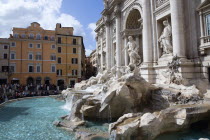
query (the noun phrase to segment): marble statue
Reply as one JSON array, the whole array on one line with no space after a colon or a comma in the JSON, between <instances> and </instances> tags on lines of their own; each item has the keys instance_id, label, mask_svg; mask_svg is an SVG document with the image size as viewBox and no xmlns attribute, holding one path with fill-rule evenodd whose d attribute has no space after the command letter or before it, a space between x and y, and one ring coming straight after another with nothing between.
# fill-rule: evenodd
<instances>
[{"instance_id":1,"label":"marble statue","mask_svg":"<svg viewBox=\"0 0 210 140\"><path fill-rule=\"evenodd\" d=\"M171 26L166 19L165 21L163 21L164 28L162 33L160 37L159 36L160 48L163 49L163 54L172 54L173 50L172 43L171 44L172 40L171 38L172 34L172 30Z\"/></svg>"},{"instance_id":2,"label":"marble statue","mask_svg":"<svg viewBox=\"0 0 210 140\"><path fill-rule=\"evenodd\" d=\"M109 76L109 73L106 69L102 74L100 78L98 80L98 84L102 84L106 82L108 80Z\"/></svg>"},{"instance_id":3,"label":"marble statue","mask_svg":"<svg viewBox=\"0 0 210 140\"><path fill-rule=\"evenodd\" d=\"M129 65L133 64L138 65L141 63L141 58L139 54L138 55L139 49L137 46L136 42L134 41L132 36L129 36L128 38L129 42L128 42L126 47L125 48L128 52L130 60Z\"/></svg>"},{"instance_id":4,"label":"marble statue","mask_svg":"<svg viewBox=\"0 0 210 140\"><path fill-rule=\"evenodd\" d=\"M165 84L174 84L179 85L187 83L187 82L181 75L179 71L180 64L178 63L180 63L180 59L176 56L174 56L171 62L168 63L168 69L166 71L162 71L161 74L165 77ZM163 80L164 82L164 79L162 79Z\"/></svg>"},{"instance_id":5,"label":"marble statue","mask_svg":"<svg viewBox=\"0 0 210 140\"><path fill-rule=\"evenodd\" d=\"M114 65L111 69L110 75L108 76L113 77L117 76L116 75L117 70L116 72L117 67L115 66Z\"/></svg>"}]
</instances>

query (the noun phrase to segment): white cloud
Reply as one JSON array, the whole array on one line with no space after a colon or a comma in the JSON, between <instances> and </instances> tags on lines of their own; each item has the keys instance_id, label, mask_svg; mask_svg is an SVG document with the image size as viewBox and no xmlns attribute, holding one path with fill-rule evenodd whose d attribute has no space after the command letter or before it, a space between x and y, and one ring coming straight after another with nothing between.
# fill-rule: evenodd
<instances>
[{"instance_id":1,"label":"white cloud","mask_svg":"<svg viewBox=\"0 0 210 140\"><path fill-rule=\"evenodd\" d=\"M93 40L95 40L96 32L94 31L96 28L96 23L91 23L87 26L89 27L87 28L91 30L91 34L93 38Z\"/></svg>"},{"instance_id":2,"label":"white cloud","mask_svg":"<svg viewBox=\"0 0 210 140\"><path fill-rule=\"evenodd\" d=\"M62 3L62 0L1 0L0 3L0 37L8 37L11 32L12 27L24 27L24 28L29 26L31 22L39 22L44 29L48 29L52 30L55 29L56 23L61 23L62 25L63 26L74 27L74 34L76 35L80 35L85 36L85 32L81 23L74 17L68 14L62 13L60 11Z\"/></svg>"},{"instance_id":3,"label":"white cloud","mask_svg":"<svg viewBox=\"0 0 210 140\"><path fill-rule=\"evenodd\" d=\"M86 56L90 56L90 55L93 50L89 49L86 49Z\"/></svg>"},{"instance_id":4,"label":"white cloud","mask_svg":"<svg viewBox=\"0 0 210 140\"><path fill-rule=\"evenodd\" d=\"M96 48L91 45L89 45L89 46L85 48L86 52L86 56L89 56L92 51L96 49Z\"/></svg>"}]
</instances>

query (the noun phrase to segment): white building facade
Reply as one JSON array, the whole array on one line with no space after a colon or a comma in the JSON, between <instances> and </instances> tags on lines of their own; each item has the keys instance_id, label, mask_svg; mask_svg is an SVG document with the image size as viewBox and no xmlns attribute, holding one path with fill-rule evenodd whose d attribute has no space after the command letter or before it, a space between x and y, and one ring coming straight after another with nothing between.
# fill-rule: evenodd
<instances>
[{"instance_id":1,"label":"white building facade","mask_svg":"<svg viewBox=\"0 0 210 140\"><path fill-rule=\"evenodd\" d=\"M160 78L162 74L168 68L168 64L175 56L179 58L179 72L183 78L192 80L199 79L207 80L210 79L210 4L210 0L104 0L104 8L101 19L97 23L96 34L97 32L96 41L96 53L98 65L98 68L102 70L109 70L115 66L117 70L121 67L128 66L131 60L129 51L126 47L128 44L128 37L131 36L135 42L138 49L138 53L141 58L140 73L148 82L153 83L161 82Z\"/></svg>"}]
</instances>

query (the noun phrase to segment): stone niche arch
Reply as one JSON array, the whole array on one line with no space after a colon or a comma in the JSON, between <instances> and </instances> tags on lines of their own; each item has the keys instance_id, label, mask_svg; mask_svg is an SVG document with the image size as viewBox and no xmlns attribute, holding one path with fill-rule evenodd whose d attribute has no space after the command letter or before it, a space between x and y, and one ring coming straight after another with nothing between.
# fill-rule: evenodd
<instances>
[{"instance_id":1,"label":"stone niche arch","mask_svg":"<svg viewBox=\"0 0 210 140\"><path fill-rule=\"evenodd\" d=\"M132 36L136 42L137 47L139 47L139 52L138 52L141 57L141 62L143 62L143 55L142 38L142 9L140 4L134 4L130 6L126 12L123 25L123 30L124 44L124 48L127 44L128 40L128 36ZM127 55L125 51L125 65L128 65L130 60L129 59L128 53L127 51Z\"/></svg>"},{"instance_id":2,"label":"stone niche arch","mask_svg":"<svg viewBox=\"0 0 210 140\"><path fill-rule=\"evenodd\" d=\"M125 23L125 29L129 29L127 30L132 29L130 30L135 29L140 29L141 27L141 22L140 21L141 17L140 12L136 9L132 9L134 10L131 10L129 14Z\"/></svg>"},{"instance_id":3,"label":"stone niche arch","mask_svg":"<svg viewBox=\"0 0 210 140\"><path fill-rule=\"evenodd\" d=\"M130 18L133 19L131 18L136 16L134 15L139 15L140 13L140 16L141 18L143 13L141 5L139 3L135 3L131 5L126 9L124 18L123 29L125 30L126 29L126 25L129 17ZM136 13L137 11L138 13Z\"/></svg>"}]
</instances>

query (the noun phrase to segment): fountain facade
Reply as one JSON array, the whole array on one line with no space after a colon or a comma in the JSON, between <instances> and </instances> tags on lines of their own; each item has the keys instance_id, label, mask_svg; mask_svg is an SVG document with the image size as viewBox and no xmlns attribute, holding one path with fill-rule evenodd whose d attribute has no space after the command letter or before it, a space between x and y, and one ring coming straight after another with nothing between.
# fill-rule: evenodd
<instances>
[{"instance_id":1,"label":"fountain facade","mask_svg":"<svg viewBox=\"0 0 210 140\"><path fill-rule=\"evenodd\" d=\"M209 84L207 80L208 76L204 74L206 69L204 65L206 59L204 56L198 57L198 52L196 44L198 44L197 39L191 39L199 37L194 33L201 29L191 27L185 28L188 23L195 25L198 17L184 18L194 12L196 7L200 5L201 10L203 5L200 0L191 1L189 0L168 0L164 1L152 0L140 0L132 1L126 0L122 1L114 0L104 0L105 8L102 13L102 17L97 23L96 33L98 62L99 70L97 76L75 85L75 89L68 89L63 91L63 95L74 97L77 94L79 98L71 103L72 112L64 120L60 122L60 126L65 126L74 130L85 124L86 120L100 120L117 121L109 124L109 129L110 139L117 140L132 140L136 139L141 140L151 140L156 138L163 133L181 131L189 129L191 125L204 120L209 123L210 119L209 113L210 109L210 105L209 101L210 95L208 91Z\"/></svg>"}]
</instances>

